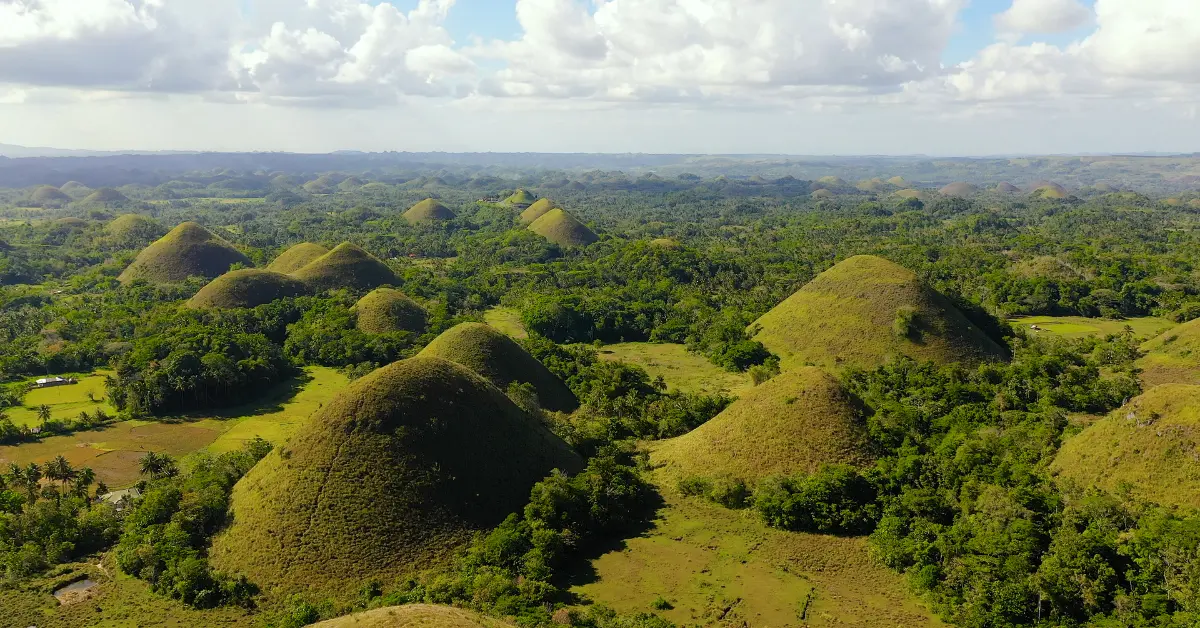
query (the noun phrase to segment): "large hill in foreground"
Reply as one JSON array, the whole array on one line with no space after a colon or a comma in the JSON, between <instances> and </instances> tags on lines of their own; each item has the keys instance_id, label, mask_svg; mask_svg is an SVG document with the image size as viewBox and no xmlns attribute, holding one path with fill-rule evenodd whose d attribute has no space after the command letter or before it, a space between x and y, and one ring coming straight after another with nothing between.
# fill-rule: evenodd
<instances>
[{"instance_id":1,"label":"large hill in foreground","mask_svg":"<svg viewBox=\"0 0 1200 628\"><path fill-rule=\"evenodd\" d=\"M881 257L862 255L847 259L824 272L750 326L754 338L780 357L786 368L809 364L830 368L855 367L873 368L898 355L944 363L960 362L972 364L1006 357L1006 350L975 326L945 297L926 285L911 271Z\"/></svg>"},{"instance_id":2,"label":"large hill in foreground","mask_svg":"<svg viewBox=\"0 0 1200 628\"><path fill-rule=\"evenodd\" d=\"M566 444L517 407L499 390L465 367L437 358L415 358L388 365L355 382L304 424L292 438L253 468L234 488L231 503L233 524L214 541L211 557L216 568L244 573L270 595L307 591L336 596L354 594L366 580L377 579L387 585L423 569L443 564L476 533L494 526L527 503L531 486L556 468L576 472L582 462Z\"/></svg>"},{"instance_id":3,"label":"large hill in foreground","mask_svg":"<svg viewBox=\"0 0 1200 628\"><path fill-rule=\"evenodd\" d=\"M401 606L383 607L317 623L313 628L512 628L511 624L470 611L450 606L422 604L410 604Z\"/></svg>"},{"instance_id":4,"label":"large hill in foreground","mask_svg":"<svg viewBox=\"0 0 1200 628\"><path fill-rule=\"evenodd\" d=\"M132 263L119 276L119 281L126 282L141 279L156 283L165 283L181 281L191 276L213 278L223 274L235 263L250 265L250 260L228 242L194 222L184 222L141 251Z\"/></svg>"},{"instance_id":5,"label":"large hill in foreground","mask_svg":"<svg viewBox=\"0 0 1200 628\"><path fill-rule=\"evenodd\" d=\"M1178 326L1143 344L1141 348L1145 355L1137 361L1137 366L1142 369L1141 380L1148 386L1173 383L1200 384L1200 318Z\"/></svg>"},{"instance_id":6,"label":"large hill in foreground","mask_svg":"<svg viewBox=\"0 0 1200 628\"><path fill-rule=\"evenodd\" d=\"M307 285L300 281L284 274L262 269L242 269L226 273L210 282L186 303L187 307L202 309L211 308L253 308L282 298L300 296L308 291Z\"/></svg>"}]
</instances>

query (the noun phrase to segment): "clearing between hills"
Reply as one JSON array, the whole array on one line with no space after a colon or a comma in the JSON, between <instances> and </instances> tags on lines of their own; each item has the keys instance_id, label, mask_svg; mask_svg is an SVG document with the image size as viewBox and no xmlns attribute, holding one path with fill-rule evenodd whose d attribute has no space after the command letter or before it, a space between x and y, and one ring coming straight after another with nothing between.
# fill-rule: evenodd
<instances>
[{"instance_id":1,"label":"clearing between hills","mask_svg":"<svg viewBox=\"0 0 1200 628\"><path fill-rule=\"evenodd\" d=\"M485 312L484 317L485 322L503 333L515 339L522 339L527 338L528 334L522 322L519 310L509 307L497 306Z\"/></svg>"},{"instance_id":2,"label":"clearing between hills","mask_svg":"<svg viewBox=\"0 0 1200 628\"><path fill-rule=\"evenodd\" d=\"M704 357L688 351L684 344L660 344L640 342L630 342L606 345L599 350L601 359L617 360L642 367L653 378L661 375L670 389L689 393L706 392L713 393L724 390L736 396L754 385L747 374L731 372L713 364Z\"/></svg>"},{"instance_id":3,"label":"clearing between hills","mask_svg":"<svg viewBox=\"0 0 1200 628\"><path fill-rule=\"evenodd\" d=\"M25 427L39 426L42 422L38 414L38 407L45 404L50 407L52 419L61 420L77 418L80 412L94 413L97 409L102 409L111 416L117 411L106 402L105 376L110 372L100 371L89 375L77 374L62 377L77 377L79 383L52 387L31 389L22 400L22 405L6 408L6 412L15 425Z\"/></svg>"},{"instance_id":4,"label":"clearing between hills","mask_svg":"<svg viewBox=\"0 0 1200 628\"><path fill-rule=\"evenodd\" d=\"M1030 316L1009 319L1012 325L1030 331L1030 325L1038 325L1044 333L1049 333L1069 338L1080 338L1095 335L1119 334L1123 332L1125 325L1131 327L1136 337L1151 338L1159 335L1176 324L1166 319L1154 317L1138 317L1119 320L1070 316Z\"/></svg>"}]
</instances>

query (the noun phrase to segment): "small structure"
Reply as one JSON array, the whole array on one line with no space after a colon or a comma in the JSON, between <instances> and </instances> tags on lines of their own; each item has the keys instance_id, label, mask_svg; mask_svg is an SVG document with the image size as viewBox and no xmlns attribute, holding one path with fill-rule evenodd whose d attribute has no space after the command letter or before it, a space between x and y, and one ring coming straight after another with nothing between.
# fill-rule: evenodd
<instances>
[{"instance_id":1,"label":"small structure","mask_svg":"<svg viewBox=\"0 0 1200 628\"><path fill-rule=\"evenodd\" d=\"M1038 325L1034 324L1030 324L1030 329L1036 331L1040 331L1041 329Z\"/></svg>"},{"instance_id":2,"label":"small structure","mask_svg":"<svg viewBox=\"0 0 1200 628\"><path fill-rule=\"evenodd\" d=\"M109 492L100 496L96 499L102 503L113 505L118 512L123 510L135 499L141 497L141 492L135 487Z\"/></svg>"},{"instance_id":3,"label":"small structure","mask_svg":"<svg viewBox=\"0 0 1200 628\"><path fill-rule=\"evenodd\" d=\"M78 383L77 379L73 378L64 378L55 376L57 377L42 378L35 380L35 388L41 388L74 384Z\"/></svg>"}]
</instances>

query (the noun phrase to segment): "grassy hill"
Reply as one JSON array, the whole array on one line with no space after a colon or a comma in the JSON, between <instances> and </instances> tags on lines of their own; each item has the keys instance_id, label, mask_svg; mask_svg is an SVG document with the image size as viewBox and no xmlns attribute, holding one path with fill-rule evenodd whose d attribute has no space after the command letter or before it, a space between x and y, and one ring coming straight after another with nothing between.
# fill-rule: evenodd
<instances>
[{"instance_id":1,"label":"grassy hill","mask_svg":"<svg viewBox=\"0 0 1200 628\"><path fill-rule=\"evenodd\" d=\"M940 363L963 362L970 364L1006 357L1006 351L977 328L946 298L924 284L913 272L885 259L873 256L854 256L830 268L754 323L750 328L755 338L780 357L786 368L809 364L832 368L849 366L874 367L897 355L906 355L919 360L932 360Z\"/></svg>"},{"instance_id":2,"label":"grassy hill","mask_svg":"<svg viewBox=\"0 0 1200 628\"><path fill-rule=\"evenodd\" d=\"M408 331L420 334L425 330L427 322L427 313L425 309L399 290L388 288L378 288L361 298L354 306L358 329L368 333L377 334L400 331Z\"/></svg>"},{"instance_id":3,"label":"grassy hill","mask_svg":"<svg viewBox=\"0 0 1200 628\"><path fill-rule=\"evenodd\" d=\"M116 190L111 188L102 188L94 191L83 199L83 203L98 204L111 204L124 203L129 201L128 197Z\"/></svg>"},{"instance_id":4,"label":"grassy hill","mask_svg":"<svg viewBox=\"0 0 1200 628\"><path fill-rule=\"evenodd\" d=\"M387 587L406 575L444 563L478 531L489 529L526 504L531 486L556 468L575 472L583 464L573 451L537 421L517 408L502 392L466 368L445 360L419 357L391 364L353 383L254 468L234 488L231 503L234 523L215 539L210 558L218 569L245 573L269 595L307 591L336 596L354 596L366 580L377 579Z\"/></svg>"},{"instance_id":5,"label":"grassy hill","mask_svg":"<svg viewBox=\"0 0 1200 628\"><path fill-rule=\"evenodd\" d=\"M53 220L51 224L55 229L73 231L87 228L91 224L89 221L75 217L66 217Z\"/></svg>"},{"instance_id":6,"label":"grassy hill","mask_svg":"<svg viewBox=\"0 0 1200 628\"><path fill-rule=\"evenodd\" d=\"M140 252L133 262L121 274L118 279L123 282L142 279L157 283L181 281L190 276L216 277L226 272L235 262L250 265L250 260L229 243L194 222L184 222Z\"/></svg>"},{"instance_id":7,"label":"grassy hill","mask_svg":"<svg viewBox=\"0 0 1200 628\"><path fill-rule=\"evenodd\" d=\"M450 606L422 604L407 605L379 608L317 623L313 628L505 628L513 625L474 612Z\"/></svg>"},{"instance_id":8,"label":"grassy hill","mask_svg":"<svg viewBox=\"0 0 1200 628\"><path fill-rule=\"evenodd\" d=\"M53 186L43 185L34 190L30 197L31 201L40 205L47 206L56 206L71 202L73 200L70 196Z\"/></svg>"},{"instance_id":9,"label":"grassy hill","mask_svg":"<svg viewBox=\"0 0 1200 628\"><path fill-rule=\"evenodd\" d=\"M550 410L569 412L575 410L579 404L573 393L543 365L513 340L496 329L481 323L462 323L441 334L419 353L419 357L439 357L465 366L504 390L514 381L531 384L536 391L542 407Z\"/></svg>"},{"instance_id":10,"label":"grassy hill","mask_svg":"<svg viewBox=\"0 0 1200 628\"><path fill-rule=\"evenodd\" d=\"M1031 187L1031 195L1035 197L1054 199L1066 199L1069 195L1067 191L1062 185L1053 182L1043 181L1034 183Z\"/></svg>"},{"instance_id":11,"label":"grassy hill","mask_svg":"<svg viewBox=\"0 0 1200 628\"><path fill-rule=\"evenodd\" d=\"M520 214L520 222L527 225L532 223L550 211L557 208L562 208L559 204L547 198L543 198L536 201Z\"/></svg>"},{"instance_id":12,"label":"grassy hill","mask_svg":"<svg viewBox=\"0 0 1200 628\"><path fill-rule=\"evenodd\" d=\"M1170 383L1200 384L1200 318L1173 328L1142 345L1141 349L1145 354L1136 364L1143 370L1142 381L1148 386Z\"/></svg>"},{"instance_id":13,"label":"grassy hill","mask_svg":"<svg viewBox=\"0 0 1200 628\"><path fill-rule=\"evenodd\" d=\"M1117 492L1124 483L1130 485L1137 496L1166 505L1200 508L1200 464L1195 457L1200 441L1200 385L1167 384L1155 387L1066 441L1052 464L1052 471L1084 487L1097 486L1111 492Z\"/></svg>"},{"instance_id":14,"label":"grassy hill","mask_svg":"<svg viewBox=\"0 0 1200 628\"><path fill-rule=\"evenodd\" d=\"M457 217L455 213L439 201L431 198L428 198L414 205L402 215L408 222L412 224L424 222L437 222L453 220Z\"/></svg>"},{"instance_id":15,"label":"grassy hill","mask_svg":"<svg viewBox=\"0 0 1200 628\"><path fill-rule=\"evenodd\" d=\"M509 205L517 207L527 207L531 205L535 202L536 198L533 194L523 189L519 189L503 201Z\"/></svg>"},{"instance_id":16,"label":"grassy hill","mask_svg":"<svg viewBox=\"0 0 1200 628\"><path fill-rule=\"evenodd\" d=\"M241 269L224 274L210 282L186 303L187 307L199 309L216 308L253 308L282 298L298 296L308 292L308 286L302 282L285 274L262 269Z\"/></svg>"},{"instance_id":17,"label":"grassy hill","mask_svg":"<svg viewBox=\"0 0 1200 628\"><path fill-rule=\"evenodd\" d=\"M954 182L943 187L938 191L943 195L949 196L966 197L972 196L978 193L979 189L977 186L966 182Z\"/></svg>"},{"instance_id":18,"label":"grassy hill","mask_svg":"<svg viewBox=\"0 0 1200 628\"><path fill-rule=\"evenodd\" d=\"M600 238L581 222L560 208L555 208L546 213L529 225L528 229L554 243L564 247L585 246L595 242Z\"/></svg>"},{"instance_id":19,"label":"grassy hill","mask_svg":"<svg viewBox=\"0 0 1200 628\"><path fill-rule=\"evenodd\" d=\"M1083 275L1062 259L1052 256L1039 256L1016 263L1012 269L1018 275L1028 278L1045 278L1066 281L1084 279Z\"/></svg>"},{"instance_id":20,"label":"grassy hill","mask_svg":"<svg viewBox=\"0 0 1200 628\"><path fill-rule=\"evenodd\" d=\"M120 244L130 246L141 246L165 235L167 231L162 225L152 218L144 215L136 214L124 214L114 219L104 227L105 234Z\"/></svg>"},{"instance_id":21,"label":"grassy hill","mask_svg":"<svg viewBox=\"0 0 1200 628\"><path fill-rule=\"evenodd\" d=\"M329 252L327 248L318 244L305 242L294 245L279 255L267 266L267 270L288 274L293 273L316 259Z\"/></svg>"},{"instance_id":22,"label":"grassy hill","mask_svg":"<svg viewBox=\"0 0 1200 628\"><path fill-rule=\"evenodd\" d=\"M922 191L915 189L904 189L896 192L895 196L902 198L911 198L918 199L922 197L923 195Z\"/></svg>"},{"instance_id":23,"label":"grassy hill","mask_svg":"<svg viewBox=\"0 0 1200 628\"><path fill-rule=\"evenodd\" d=\"M329 252L314 260L297 270L292 275L319 290L343 288L362 289L372 289L382 285L399 283L396 276L386 264L358 246L351 243L342 243Z\"/></svg>"},{"instance_id":24,"label":"grassy hill","mask_svg":"<svg viewBox=\"0 0 1200 628\"><path fill-rule=\"evenodd\" d=\"M59 188L61 191L75 198L80 198L89 194L92 190L91 188L77 181L69 181Z\"/></svg>"},{"instance_id":25,"label":"grassy hill","mask_svg":"<svg viewBox=\"0 0 1200 628\"><path fill-rule=\"evenodd\" d=\"M994 190L999 193L1004 194L1016 194L1020 192L1020 189L1014 185L1008 182L1001 182L995 186Z\"/></svg>"},{"instance_id":26,"label":"grassy hill","mask_svg":"<svg viewBox=\"0 0 1200 628\"><path fill-rule=\"evenodd\" d=\"M743 393L742 397L717 416L686 435L660 443L654 449L652 461L665 465L667 471L682 477L732 477L754 482L773 475L816 471L824 464L841 463L861 466L871 461L864 448L865 438L855 406L834 378L818 368L807 367L784 373Z\"/></svg>"}]
</instances>

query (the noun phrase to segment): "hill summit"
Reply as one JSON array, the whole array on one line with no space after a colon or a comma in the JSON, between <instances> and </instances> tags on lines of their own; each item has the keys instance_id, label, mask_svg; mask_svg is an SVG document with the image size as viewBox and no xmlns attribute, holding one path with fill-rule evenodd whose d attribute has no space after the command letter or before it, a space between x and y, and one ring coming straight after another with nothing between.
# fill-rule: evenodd
<instances>
[{"instance_id":1,"label":"hill summit","mask_svg":"<svg viewBox=\"0 0 1200 628\"><path fill-rule=\"evenodd\" d=\"M96 190L84 198L82 202L96 204L114 204L127 202L130 200L125 195L117 190L110 188L102 188Z\"/></svg>"},{"instance_id":2,"label":"hill summit","mask_svg":"<svg viewBox=\"0 0 1200 628\"><path fill-rule=\"evenodd\" d=\"M142 250L131 264L121 274L118 279L123 282L142 279L157 283L165 283L181 281L191 276L216 277L227 272L234 263L250 264L250 260L228 242L194 222L184 222Z\"/></svg>"},{"instance_id":3,"label":"hill summit","mask_svg":"<svg viewBox=\"0 0 1200 628\"><path fill-rule=\"evenodd\" d=\"M536 199L536 197L525 189L518 189L504 201L508 205L516 207L527 207L534 203Z\"/></svg>"},{"instance_id":4,"label":"hill summit","mask_svg":"<svg viewBox=\"0 0 1200 628\"><path fill-rule=\"evenodd\" d=\"M550 210L534 221L528 226L529 230L562 247L586 246L599 240L598 236L580 221L560 208Z\"/></svg>"},{"instance_id":5,"label":"hill summit","mask_svg":"<svg viewBox=\"0 0 1200 628\"><path fill-rule=\"evenodd\" d=\"M752 389L714 418L687 434L661 443L654 452L654 459L684 477L734 477L754 483L769 476L816 472L822 465L838 463L862 466L872 459L867 455L865 431L859 422L857 411L850 398L832 376L813 366L783 373Z\"/></svg>"},{"instance_id":6,"label":"hill summit","mask_svg":"<svg viewBox=\"0 0 1200 628\"><path fill-rule=\"evenodd\" d=\"M40 205L47 206L57 206L62 204L71 202L72 198L58 188L47 185L43 185L34 190L30 197L31 201Z\"/></svg>"},{"instance_id":7,"label":"hill summit","mask_svg":"<svg viewBox=\"0 0 1200 628\"><path fill-rule=\"evenodd\" d=\"M972 364L1005 357L1007 351L973 325L948 299L927 286L911 271L881 257L862 255L847 259L827 270L751 325L750 332L789 367L811 364L832 368L851 366L874 368L897 354L942 363L961 362Z\"/></svg>"},{"instance_id":8,"label":"hill summit","mask_svg":"<svg viewBox=\"0 0 1200 628\"><path fill-rule=\"evenodd\" d=\"M539 361L512 339L489 325L478 323L462 323L442 333L420 352L418 356L443 358L465 366L505 391L511 382L530 383L537 393L541 406L547 410L569 412L578 408L579 402L571 391Z\"/></svg>"},{"instance_id":9,"label":"hill summit","mask_svg":"<svg viewBox=\"0 0 1200 628\"><path fill-rule=\"evenodd\" d=\"M163 236L167 231L162 225L152 218L137 214L124 214L114 219L104 227L105 234L118 243L127 246L142 246Z\"/></svg>"},{"instance_id":10,"label":"hill summit","mask_svg":"<svg viewBox=\"0 0 1200 628\"><path fill-rule=\"evenodd\" d=\"M456 219L457 215L440 201L430 198L428 198L414 205L402 215L410 223L433 222L441 222Z\"/></svg>"},{"instance_id":11,"label":"hill summit","mask_svg":"<svg viewBox=\"0 0 1200 628\"><path fill-rule=\"evenodd\" d=\"M954 182L943 187L938 191L943 195L948 196L967 197L975 195L979 192L979 188L971 183L963 182Z\"/></svg>"},{"instance_id":12,"label":"hill summit","mask_svg":"<svg viewBox=\"0 0 1200 628\"><path fill-rule=\"evenodd\" d=\"M186 303L187 307L199 309L216 308L253 308L282 298L298 296L306 293L308 289L306 284L288 275L268 270L256 269L242 269L226 273L213 280L203 288Z\"/></svg>"},{"instance_id":13,"label":"hill summit","mask_svg":"<svg viewBox=\"0 0 1200 628\"><path fill-rule=\"evenodd\" d=\"M403 331L421 333L425 330L427 322L427 311L402 292L391 288L377 288L360 299L353 308L357 318L357 328L362 331L375 334Z\"/></svg>"},{"instance_id":14,"label":"hill summit","mask_svg":"<svg viewBox=\"0 0 1200 628\"><path fill-rule=\"evenodd\" d=\"M580 459L564 442L518 408L499 390L466 368L443 359L418 357L394 363L357 380L308 420L285 445L276 448L236 484L231 497L232 525L214 540L210 558L218 569L243 573L271 595L308 591L337 596L354 595L365 580L375 579L388 584L427 568L445 565L477 532L490 529L526 504L532 485L557 468L571 473L583 467Z\"/></svg>"},{"instance_id":15,"label":"hill summit","mask_svg":"<svg viewBox=\"0 0 1200 628\"><path fill-rule=\"evenodd\" d=\"M372 289L381 285L398 283L397 278L387 265L360 247L351 243L342 243L329 252L307 264L293 273L295 277L319 290L325 290L341 288L362 289Z\"/></svg>"},{"instance_id":16,"label":"hill summit","mask_svg":"<svg viewBox=\"0 0 1200 628\"><path fill-rule=\"evenodd\" d=\"M288 274L293 273L314 260L329 252L327 248L318 244L304 242L295 245L283 252L268 265L267 269L276 272Z\"/></svg>"},{"instance_id":17,"label":"hill summit","mask_svg":"<svg viewBox=\"0 0 1200 628\"><path fill-rule=\"evenodd\" d=\"M543 198L536 201L520 214L520 220L522 224L530 224L552 210L558 208L562 207L548 198Z\"/></svg>"}]
</instances>

